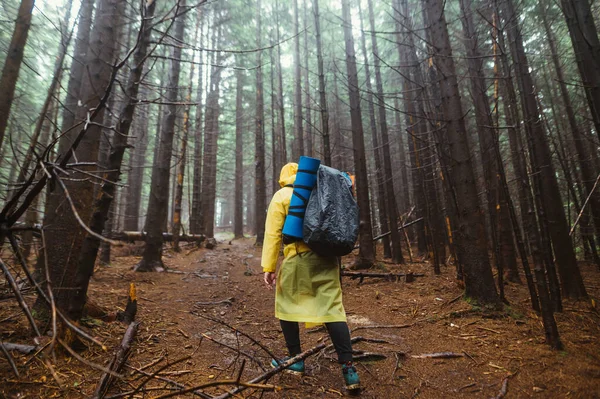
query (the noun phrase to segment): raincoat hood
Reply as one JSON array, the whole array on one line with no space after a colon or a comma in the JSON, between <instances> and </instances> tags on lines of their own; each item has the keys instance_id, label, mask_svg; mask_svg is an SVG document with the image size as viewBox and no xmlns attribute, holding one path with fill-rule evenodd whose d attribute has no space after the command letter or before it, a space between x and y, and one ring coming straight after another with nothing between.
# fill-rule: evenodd
<instances>
[{"instance_id":1,"label":"raincoat hood","mask_svg":"<svg viewBox=\"0 0 600 399\"><path fill-rule=\"evenodd\" d=\"M282 167L280 174L279 183L281 187L283 187L290 184L294 184L296 176L298 169L298 163L288 163Z\"/></svg>"}]
</instances>

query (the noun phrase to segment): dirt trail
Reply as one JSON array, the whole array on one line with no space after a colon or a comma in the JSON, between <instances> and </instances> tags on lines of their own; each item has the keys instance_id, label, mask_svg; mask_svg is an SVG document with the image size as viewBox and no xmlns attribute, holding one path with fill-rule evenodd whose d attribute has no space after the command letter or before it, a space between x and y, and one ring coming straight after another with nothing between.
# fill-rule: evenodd
<instances>
[{"instance_id":1,"label":"dirt trail","mask_svg":"<svg viewBox=\"0 0 600 399\"><path fill-rule=\"evenodd\" d=\"M464 398L497 397L504 379L508 376L508 398L600 397L600 316L586 304L565 303L565 307L572 310L556 316L566 351L553 352L544 344L540 318L530 311L525 286L507 285L506 290L511 305L505 313L487 318L459 297L462 291L453 278L453 267L444 268L442 276L434 276L428 263L415 263L403 267L381 264L386 270L423 272L427 275L411 283L374 280L343 280L344 301L353 335L387 340L388 344L359 343L354 349L386 355L385 360L357 362L363 385L362 398ZM172 271L168 273L135 273L130 269L140 258L133 256L116 257L111 267L98 269L91 284L91 296L98 303L110 309L125 303L128 282L135 282L138 291L140 331L129 360L132 366L140 368L164 357L161 362L145 369L151 373L168 362L190 355L190 359L165 370L161 375L188 386L235 376L232 366L240 364L239 354L211 341L203 335L243 351L247 360L242 379L248 380L262 373L261 366L267 367L271 359L259 347L222 325L199 316L221 320L250 335L278 355L284 355L284 342L273 314L273 292L263 288L259 250L253 247L253 239L223 241L213 250L186 248L180 255L167 251L165 261ZM14 381L4 360L0 362L0 397L88 397L93 391L101 373L74 361L59 360L57 369L69 388L60 392L44 367L35 361L23 370L25 384ZM334 398L346 395L334 353L322 353L307 359L307 375L301 378L285 374L278 375L268 382L286 388L276 393L244 393L247 398ZM93 333L112 347L119 342L126 327L112 323L93 327ZM17 320L0 325L0 339L15 342L27 332L25 322ZM324 331L308 332L302 328L303 349L307 349L328 338ZM585 278L592 296L598 297L599 272L584 265ZM127 372L127 381L118 382L111 393L127 392L140 383L139 375ZM456 352L464 356L450 359L416 358L412 356L437 352ZM102 363L109 355L94 348L84 354L90 360ZM11 303L2 302L0 319L16 312ZM361 328L374 325L411 325L404 328ZM149 391L143 397L154 397L168 391ZM147 387L165 387L164 382L150 382ZM352 263L349 256L343 263Z\"/></svg>"}]
</instances>

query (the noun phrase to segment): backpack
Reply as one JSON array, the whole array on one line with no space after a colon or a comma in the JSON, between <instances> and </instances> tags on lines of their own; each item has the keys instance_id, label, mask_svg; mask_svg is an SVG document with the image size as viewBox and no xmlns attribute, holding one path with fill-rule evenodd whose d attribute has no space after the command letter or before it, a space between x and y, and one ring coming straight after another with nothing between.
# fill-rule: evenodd
<instances>
[{"instance_id":1,"label":"backpack","mask_svg":"<svg viewBox=\"0 0 600 399\"><path fill-rule=\"evenodd\" d=\"M352 251L358 236L359 219L358 206L352 192L352 181L348 175L333 168L321 165L317 172L317 182L315 187L312 191L306 209L303 225L303 240L313 252L326 257L347 255Z\"/></svg>"}]
</instances>

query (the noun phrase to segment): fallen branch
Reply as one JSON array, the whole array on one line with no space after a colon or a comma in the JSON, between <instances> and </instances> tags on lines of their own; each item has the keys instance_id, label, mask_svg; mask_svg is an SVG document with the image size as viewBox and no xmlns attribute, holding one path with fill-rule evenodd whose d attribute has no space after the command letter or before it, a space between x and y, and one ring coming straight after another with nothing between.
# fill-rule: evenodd
<instances>
[{"instance_id":1,"label":"fallen branch","mask_svg":"<svg viewBox=\"0 0 600 399\"><path fill-rule=\"evenodd\" d=\"M217 386L226 385L238 385L242 388L245 389L249 388L258 389L265 391L275 391L281 388L274 385L261 384L240 382L235 380L219 380L207 383L188 388L181 391L174 392L157 397L153 399L165 399L187 393L192 392L195 390L208 388Z\"/></svg>"},{"instance_id":2,"label":"fallen branch","mask_svg":"<svg viewBox=\"0 0 600 399\"><path fill-rule=\"evenodd\" d=\"M0 341L0 348L2 352L7 360L13 372L17 378L21 378L19 373L16 365L13 358L3 344Z\"/></svg>"},{"instance_id":3,"label":"fallen branch","mask_svg":"<svg viewBox=\"0 0 600 399\"><path fill-rule=\"evenodd\" d=\"M17 344L5 342L0 342L0 346L1 344L6 350L11 351L17 351L24 354L29 354L36 351L39 348L37 347L38 346Z\"/></svg>"},{"instance_id":4,"label":"fallen branch","mask_svg":"<svg viewBox=\"0 0 600 399\"><path fill-rule=\"evenodd\" d=\"M376 325L358 326L352 329L351 332L354 332L361 329L383 329L394 328L399 329L411 327L415 324L413 323L414 324L393 325Z\"/></svg>"},{"instance_id":5,"label":"fallen branch","mask_svg":"<svg viewBox=\"0 0 600 399\"><path fill-rule=\"evenodd\" d=\"M133 321L129 325L118 348L117 349L108 367L113 372L118 373L127 359L131 348L132 343L135 337L140 323ZM103 398L109 389L114 379L110 373L104 373L101 377L92 397L95 399Z\"/></svg>"},{"instance_id":6,"label":"fallen branch","mask_svg":"<svg viewBox=\"0 0 600 399\"><path fill-rule=\"evenodd\" d=\"M31 313L28 306L23 297L17 284L5 263L0 259L0 267L5 275L6 279L10 286L17 299L18 303L22 310L25 314L29 322L36 337L34 341L37 344L39 344L39 339L41 335L39 331Z\"/></svg>"},{"instance_id":7,"label":"fallen branch","mask_svg":"<svg viewBox=\"0 0 600 399\"><path fill-rule=\"evenodd\" d=\"M403 230L410 226L419 222L423 220L423 218L422 217L398 227L397 231ZM376 241L390 235L391 234L391 230L390 232L384 233L380 235L373 238L373 241ZM358 248L357 246L355 249Z\"/></svg>"},{"instance_id":8,"label":"fallen branch","mask_svg":"<svg viewBox=\"0 0 600 399\"><path fill-rule=\"evenodd\" d=\"M180 390L186 389L185 385L179 383L173 380L157 375L149 373L141 369L126 364L125 367L126 367L148 377L162 381L172 385ZM191 393L204 399L210 399L213 397L201 391L193 391ZM132 391L127 392L115 395L105 398L106 399L115 399L123 397L129 396L134 392ZM160 359L161 361L164 357Z\"/></svg>"},{"instance_id":9,"label":"fallen branch","mask_svg":"<svg viewBox=\"0 0 600 399\"><path fill-rule=\"evenodd\" d=\"M196 302L195 305L200 305L204 306L209 305L214 305L223 304L232 305L235 300L234 296L220 301L210 302Z\"/></svg>"},{"instance_id":10,"label":"fallen branch","mask_svg":"<svg viewBox=\"0 0 600 399\"><path fill-rule=\"evenodd\" d=\"M442 352L438 353L434 353L417 355L413 355L410 357L415 358L423 359L426 358L432 358L437 359L442 358L446 359L451 358L455 358L464 357L464 354L460 353L450 352Z\"/></svg>"},{"instance_id":11,"label":"fallen branch","mask_svg":"<svg viewBox=\"0 0 600 399\"><path fill-rule=\"evenodd\" d=\"M340 275L349 277L352 279L360 279L359 283L363 282L364 278L383 278L389 281L400 281L398 280L404 276L405 282L412 282L415 277L423 277L426 275L422 273L388 273L366 272L356 272L352 271L342 270Z\"/></svg>"},{"instance_id":12,"label":"fallen branch","mask_svg":"<svg viewBox=\"0 0 600 399\"><path fill-rule=\"evenodd\" d=\"M387 357L385 354L373 352L361 352L363 353L354 354L353 356L353 360L356 361L370 362L371 361L380 361L386 359Z\"/></svg>"},{"instance_id":13,"label":"fallen branch","mask_svg":"<svg viewBox=\"0 0 600 399\"><path fill-rule=\"evenodd\" d=\"M122 241L132 242L139 241L145 241L147 233L146 232L132 231L122 231L120 232L114 232L109 235L111 239ZM194 234L190 235L184 234L179 236L179 241L188 242L200 242L204 241L206 237L203 235L196 235ZM173 241L173 233L163 232L163 241L168 242Z\"/></svg>"},{"instance_id":14,"label":"fallen branch","mask_svg":"<svg viewBox=\"0 0 600 399\"><path fill-rule=\"evenodd\" d=\"M333 348L333 344L322 343L305 351L298 355L291 358L284 362L282 362L276 367L256 377L249 381L249 384L254 384L259 383L277 374L291 365L310 356L323 350L327 350ZM213 398L214 399L225 399L236 395L249 387L240 383L240 386L231 391L229 391ZM365 338L360 336L351 339L352 344L357 343L362 341L369 342L387 343L387 341L376 339Z\"/></svg>"},{"instance_id":15,"label":"fallen branch","mask_svg":"<svg viewBox=\"0 0 600 399\"><path fill-rule=\"evenodd\" d=\"M502 382L501 388L497 396L496 395L496 399L501 399L505 397L508 391L508 381L511 376L510 374L509 376L505 377Z\"/></svg>"}]
</instances>

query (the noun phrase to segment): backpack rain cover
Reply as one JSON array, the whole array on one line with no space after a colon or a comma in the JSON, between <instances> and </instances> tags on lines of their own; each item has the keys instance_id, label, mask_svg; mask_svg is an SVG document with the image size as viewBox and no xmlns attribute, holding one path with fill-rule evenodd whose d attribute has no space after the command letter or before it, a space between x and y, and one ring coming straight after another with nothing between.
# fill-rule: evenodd
<instances>
[{"instance_id":1,"label":"backpack rain cover","mask_svg":"<svg viewBox=\"0 0 600 399\"><path fill-rule=\"evenodd\" d=\"M352 193L352 183L347 174L321 164L318 170L316 187L312 191L306 209L303 225L303 241L316 253L321 256L341 256L349 254L353 249L358 236L359 219L357 203Z\"/></svg>"}]
</instances>

